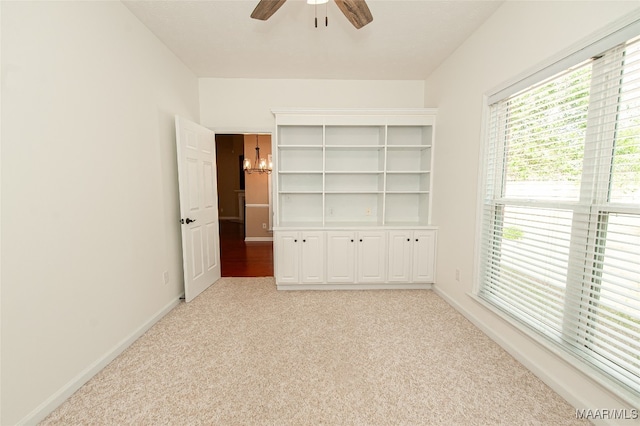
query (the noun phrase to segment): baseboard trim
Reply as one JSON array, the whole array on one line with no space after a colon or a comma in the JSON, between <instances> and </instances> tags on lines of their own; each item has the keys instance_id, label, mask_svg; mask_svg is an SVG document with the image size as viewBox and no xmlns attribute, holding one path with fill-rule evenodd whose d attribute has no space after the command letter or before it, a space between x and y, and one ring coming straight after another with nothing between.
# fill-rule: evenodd
<instances>
[{"instance_id":1,"label":"baseboard trim","mask_svg":"<svg viewBox=\"0 0 640 426\"><path fill-rule=\"evenodd\" d=\"M359 284L277 284L277 289L280 290L292 291L299 290L377 290L400 290L431 289L433 284L419 283L361 283Z\"/></svg>"},{"instance_id":2,"label":"baseboard trim","mask_svg":"<svg viewBox=\"0 0 640 426\"><path fill-rule=\"evenodd\" d=\"M36 425L45 418L81 387L131 345L157 322L179 304L184 296L184 293L166 305L146 322L127 337L114 346L114 347L80 373L47 399L16 424L20 425Z\"/></svg>"},{"instance_id":3,"label":"baseboard trim","mask_svg":"<svg viewBox=\"0 0 640 426\"><path fill-rule=\"evenodd\" d=\"M271 242L273 241L273 237L245 237L245 242Z\"/></svg>"}]
</instances>

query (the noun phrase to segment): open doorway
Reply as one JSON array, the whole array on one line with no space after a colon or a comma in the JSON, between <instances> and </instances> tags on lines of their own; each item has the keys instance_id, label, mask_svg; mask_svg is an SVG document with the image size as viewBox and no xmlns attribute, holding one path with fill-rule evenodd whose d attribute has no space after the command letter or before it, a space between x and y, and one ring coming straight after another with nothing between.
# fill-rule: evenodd
<instances>
[{"instance_id":1,"label":"open doorway","mask_svg":"<svg viewBox=\"0 0 640 426\"><path fill-rule=\"evenodd\" d=\"M271 154L271 134L252 134L216 134L216 150L220 236L221 273L223 277L244 277L273 276L273 242L270 217L270 176L266 174L247 174L243 171L242 166L245 154L253 164L257 142L261 157L266 158Z\"/></svg>"}]
</instances>

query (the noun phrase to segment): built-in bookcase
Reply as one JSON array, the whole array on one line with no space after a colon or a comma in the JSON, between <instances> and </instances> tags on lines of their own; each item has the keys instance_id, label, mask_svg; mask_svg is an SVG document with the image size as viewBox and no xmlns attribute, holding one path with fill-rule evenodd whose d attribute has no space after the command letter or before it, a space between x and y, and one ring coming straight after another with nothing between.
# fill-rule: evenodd
<instances>
[{"instance_id":1,"label":"built-in bookcase","mask_svg":"<svg viewBox=\"0 0 640 426\"><path fill-rule=\"evenodd\" d=\"M313 111L291 110L275 111L277 125L275 143L276 196L275 221L278 227L298 226L317 227L348 226L421 226L430 225L433 148L433 139L435 123L435 110L363 111Z\"/></svg>"},{"instance_id":2,"label":"built-in bookcase","mask_svg":"<svg viewBox=\"0 0 640 426\"><path fill-rule=\"evenodd\" d=\"M421 109L417 110L284 110L276 111L276 136L274 140L275 211L274 242L275 276L278 289L298 290L400 288L430 288L435 279L435 259L437 228L430 224L432 176L434 153L435 110Z\"/></svg>"}]
</instances>

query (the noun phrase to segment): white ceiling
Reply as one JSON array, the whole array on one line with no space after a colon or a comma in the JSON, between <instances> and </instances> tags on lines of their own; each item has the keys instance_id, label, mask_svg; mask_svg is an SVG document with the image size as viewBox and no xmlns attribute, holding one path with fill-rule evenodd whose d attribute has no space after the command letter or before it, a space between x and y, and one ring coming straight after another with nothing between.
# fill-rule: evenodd
<instances>
[{"instance_id":1,"label":"white ceiling","mask_svg":"<svg viewBox=\"0 0 640 426\"><path fill-rule=\"evenodd\" d=\"M135 0L122 2L199 77L242 78L325 79L376 79L423 80L501 5L502 1L420 0L366 0L375 20L358 31L351 25L332 0L326 7L329 25L324 27L325 5L317 7L319 27L314 27L314 7L301 0L288 0L267 22L249 18L258 0L205 0L139 1Z\"/></svg>"}]
</instances>

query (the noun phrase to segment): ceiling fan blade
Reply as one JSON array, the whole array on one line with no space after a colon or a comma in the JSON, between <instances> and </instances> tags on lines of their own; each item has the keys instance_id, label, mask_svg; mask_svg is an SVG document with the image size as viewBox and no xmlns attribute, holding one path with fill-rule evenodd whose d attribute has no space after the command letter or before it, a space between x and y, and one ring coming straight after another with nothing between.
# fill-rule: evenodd
<instances>
[{"instance_id":1,"label":"ceiling fan blade","mask_svg":"<svg viewBox=\"0 0 640 426\"><path fill-rule=\"evenodd\" d=\"M284 4L286 0L260 0L260 1L251 14L251 18L262 20L267 20Z\"/></svg>"},{"instance_id":2,"label":"ceiling fan blade","mask_svg":"<svg viewBox=\"0 0 640 426\"><path fill-rule=\"evenodd\" d=\"M373 17L367 5L365 0L335 0L335 2L339 8L356 29L359 29L373 21Z\"/></svg>"}]
</instances>

